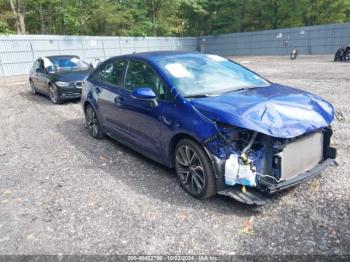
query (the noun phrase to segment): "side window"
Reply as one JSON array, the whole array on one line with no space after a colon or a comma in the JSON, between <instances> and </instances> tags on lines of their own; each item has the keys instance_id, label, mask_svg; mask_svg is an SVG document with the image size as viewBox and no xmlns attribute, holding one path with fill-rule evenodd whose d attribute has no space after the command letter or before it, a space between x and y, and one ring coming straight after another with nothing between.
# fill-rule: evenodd
<instances>
[{"instance_id":1,"label":"side window","mask_svg":"<svg viewBox=\"0 0 350 262\"><path fill-rule=\"evenodd\" d=\"M120 81L122 77L124 68L126 61L122 60L116 60L118 61L113 61L105 65L100 71L97 76L97 78L100 82L116 86L119 86Z\"/></svg>"},{"instance_id":2,"label":"side window","mask_svg":"<svg viewBox=\"0 0 350 262\"><path fill-rule=\"evenodd\" d=\"M37 61L35 65L35 71L37 71L37 70L42 73L46 70L44 70L44 65L42 60L40 59L38 60Z\"/></svg>"},{"instance_id":3,"label":"side window","mask_svg":"<svg viewBox=\"0 0 350 262\"><path fill-rule=\"evenodd\" d=\"M34 70L32 71L36 71L38 69L39 65L39 63L37 59L33 65L32 69Z\"/></svg>"},{"instance_id":4,"label":"side window","mask_svg":"<svg viewBox=\"0 0 350 262\"><path fill-rule=\"evenodd\" d=\"M158 75L146 64L142 62L138 61L130 61L127 72L125 80L125 88L130 91L137 89L135 88L146 87L151 88L155 93L159 99L165 99L166 97L165 91L165 87L162 81Z\"/></svg>"}]
</instances>

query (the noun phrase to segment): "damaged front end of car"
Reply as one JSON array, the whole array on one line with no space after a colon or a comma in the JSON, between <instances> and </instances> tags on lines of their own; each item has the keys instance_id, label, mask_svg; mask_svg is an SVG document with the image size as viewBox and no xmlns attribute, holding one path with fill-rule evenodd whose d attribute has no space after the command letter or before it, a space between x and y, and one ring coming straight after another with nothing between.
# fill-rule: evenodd
<instances>
[{"instance_id":1,"label":"damaged front end of car","mask_svg":"<svg viewBox=\"0 0 350 262\"><path fill-rule=\"evenodd\" d=\"M298 184L318 174L333 162L336 156L336 150L330 146L332 131L330 127L320 128L309 133L303 134L293 138L280 138L257 132L217 122L215 124L218 132L214 136L210 137L203 141L204 146L212 160L218 181L218 193L224 195L231 197L241 202L249 204L263 205L267 199L267 195L283 190Z\"/></svg>"},{"instance_id":2,"label":"damaged front end of car","mask_svg":"<svg viewBox=\"0 0 350 262\"><path fill-rule=\"evenodd\" d=\"M277 192L298 184L318 174L334 161L336 154L336 150L330 146L332 134L331 126L335 113L334 107L330 103L315 95L304 91L277 84L271 84L270 86L243 90L218 96L194 99L191 102L198 115L203 119L209 122L214 126L212 136L203 139L203 145L212 159L218 182L217 186L219 194L227 195L247 204L263 204L267 194Z\"/></svg>"}]
</instances>

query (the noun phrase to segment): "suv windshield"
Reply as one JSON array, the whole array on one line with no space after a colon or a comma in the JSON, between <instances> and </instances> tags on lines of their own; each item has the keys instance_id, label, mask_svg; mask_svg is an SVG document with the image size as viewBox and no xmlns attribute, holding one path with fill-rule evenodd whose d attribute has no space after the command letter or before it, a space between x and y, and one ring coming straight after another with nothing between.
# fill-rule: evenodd
<instances>
[{"instance_id":1,"label":"suv windshield","mask_svg":"<svg viewBox=\"0 0 350 262\"><path fill-rule=\"evenodd\" d=\"M76 57L53 57L55 58L50 58L50 60L56 70L67 70L82 69L86 69L90 67L89 64L88 64L82 60Z\"/></svg>"},{"instance_id":2,"label":"suv windshield","mask_svg":"<svg viewBox=\"0 0 350 262\"><path fill-rule=\"evenodd\" d=\"M173 56L159 59L157 63L167 74L173 81L175 85L183 94L186 97L213 95L218 95L227 92L248 88L268 86L269 82L265 80L251 71L227 59L216 55L188 54L189 55Z\"/></svg>"}]
</instances>

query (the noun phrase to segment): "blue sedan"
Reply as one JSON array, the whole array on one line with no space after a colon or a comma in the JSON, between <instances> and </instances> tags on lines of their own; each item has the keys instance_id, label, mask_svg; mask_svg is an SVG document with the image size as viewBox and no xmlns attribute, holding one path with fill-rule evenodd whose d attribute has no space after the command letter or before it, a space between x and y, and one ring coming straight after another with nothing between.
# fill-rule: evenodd
<instances>
[{"instance_id":1,"label":"blue sedan","mask_svg":"<svg viewBox=\"0 0 350 262\"><path fill-rule=\"evenodd\" d=\"M111 137L152 159L176 170L179 182L184 190L192 196L199 199L206 199L219 193L249 204L265 204L266 195L294 186L318 174L333 162L336 156L336 150L330 146L332 131L330 125L334 118L334 109L332 105L316 95L297 89L273 83L248 69L230 60L217 55L168 51L133 54L110 58L99 65L83 84L82 100L88 132L95 138Z\"/></svg>"}]
</instances>

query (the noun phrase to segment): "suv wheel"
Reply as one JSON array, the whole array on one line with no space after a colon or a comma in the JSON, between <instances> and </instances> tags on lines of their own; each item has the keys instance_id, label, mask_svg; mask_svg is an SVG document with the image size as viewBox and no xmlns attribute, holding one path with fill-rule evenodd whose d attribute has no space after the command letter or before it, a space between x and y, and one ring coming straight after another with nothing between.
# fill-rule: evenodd
<instances>
[{"instance_id":1,"label":"suv wheel","mask_svg":"<svg viewBox=\"0 0 350 262\"><path fill-rule=\"evenodd\" d=\"M199 199L205 199L209 198L213 196L217 193L216 188L216 182L213 168L210 160L206 153L201 146L192 140L188 139L182 139L177 145L175 151L174 158L176 172L180 183L183 189L192 196Z\"/></svg>"}]
</instances>

